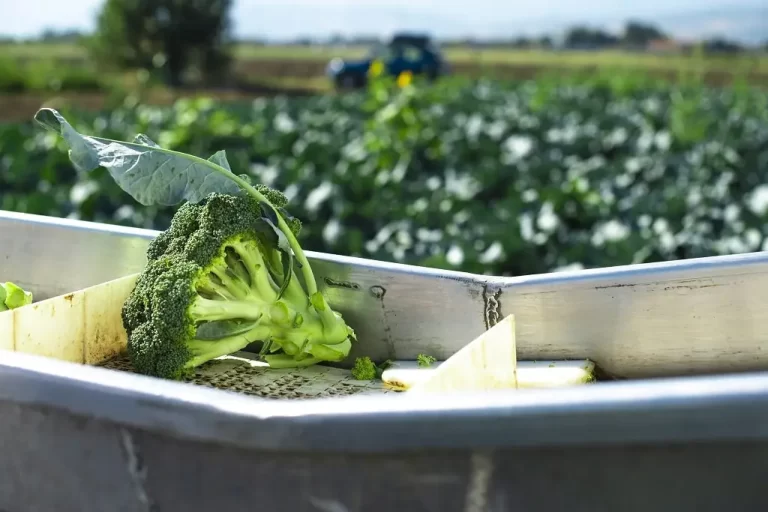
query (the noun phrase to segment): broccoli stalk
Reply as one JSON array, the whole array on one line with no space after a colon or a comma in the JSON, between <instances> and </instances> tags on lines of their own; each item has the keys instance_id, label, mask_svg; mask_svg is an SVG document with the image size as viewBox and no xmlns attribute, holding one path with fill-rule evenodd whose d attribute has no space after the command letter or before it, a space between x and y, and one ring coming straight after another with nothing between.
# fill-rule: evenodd
<instances>
[{"instance_id":1,"label":"broccoli stalk","mask_svg":"<svg viewBox=\"0 0 768 512\"><path fill-rule=\"evenodd\" d=\"M0 312L19 308L32 303L33 301L33 296L31 292L26 291L12 282L8 282L4 283L0 283Z\"/></svg>"}]
</instances>

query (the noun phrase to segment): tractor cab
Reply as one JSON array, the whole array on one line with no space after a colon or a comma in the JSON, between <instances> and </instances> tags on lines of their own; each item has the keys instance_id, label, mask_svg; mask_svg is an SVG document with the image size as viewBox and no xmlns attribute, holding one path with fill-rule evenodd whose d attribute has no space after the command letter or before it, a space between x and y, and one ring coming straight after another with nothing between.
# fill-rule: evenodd
<instances>
[{"instance_id":1,"label":"tractor cab","mask_svg":"<svg viewBox=\"0 0 768 512\"><path fill-rule=\"evenodd\" d=\"M328 75L333 81L335 86L340 89L358 88L367 86L368 72L373 62L378 61L384 65L384 73L391 76L397 76L404 72L409 72L415 75L425 76L433 80L447 72L447 66L441 54L429 36L417 34L397 34L386 43L373 46L364 58L359 60L345 60L338 58L333 59L328 65Z\"/></svg>"}]
</instances>

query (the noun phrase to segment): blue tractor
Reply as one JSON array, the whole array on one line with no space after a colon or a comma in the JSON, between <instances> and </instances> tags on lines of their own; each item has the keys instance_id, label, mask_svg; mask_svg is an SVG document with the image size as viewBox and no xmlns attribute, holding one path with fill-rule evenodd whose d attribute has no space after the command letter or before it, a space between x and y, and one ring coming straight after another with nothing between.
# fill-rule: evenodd
<instances>
[{"instance_id":1,"label":"blue tractor","mask_svg":"<svg viewBox=\"0 0 768 512\"><path fill-rule=\"evenodd\" d=\"M384 73L393 76L397 76L404 72L409 71L415 76L425 76L431 81L448 72L448 65L429 36L412 34L397 34L386 44L378 45L372 48L364 59L356 60L344 60L340 58L333 58L327 66L327 74L338 90L362 88L367 85L368 73L372 63L377 60L384 64Z\"/></svg>"}]
</instances>

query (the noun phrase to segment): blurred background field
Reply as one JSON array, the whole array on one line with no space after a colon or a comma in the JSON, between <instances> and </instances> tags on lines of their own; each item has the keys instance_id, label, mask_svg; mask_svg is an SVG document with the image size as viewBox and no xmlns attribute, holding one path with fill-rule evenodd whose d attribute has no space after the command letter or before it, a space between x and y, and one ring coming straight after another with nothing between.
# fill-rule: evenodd
<instances>
[{"instance_id":1,"label":"blurred background field","mask_svg":"<svg viewBox=\"0 0 768 512\"><path fill-rule=\"evenodd\" d=\"M676 82L683 75L694 75L703 85L728 86L739 80L762 87L768 87L768 52L757 50L750 51L708 52L697 48L666 53L612 49L599 50L475 47L455 43L444 48L443 52L455 75L473 78L490 78L504 80L534 79L543 75L583 75L598 72L639 74ZM125 93L135 90L139 79L134 72L104 72L89 58L87 50L80 44L68 42L7 43L0 43L0 119L27 119L43 98L56 94L59 101L71 101L89 108L102 107L112 92ZM231 76L226 88L218 87L214 90L197 87L192 92L226 100L286 94L301 95L331 92L332 85L325 73L328 62L335 57L354 59L364 57L371 47L359 44L345 46L285 44L261 45L241 43L233 44ZM167 103L181 95L188 96L190 91L174 91L155 83L151 94L144 100L153 103Z\"/></svg>"},{"instance_id":2,"label":"blurred background field","mask_svg":"<svg viewBox=\"0 0 768 512\"><path fill-rule=\"evenodd\" d=\"M389 66L391 33L375 37L350 34L274 41L232 37L230 1L190 2L178 13L173 2L108 0L90 33L63 27L34 36L6 37L0 44L0 209L160 229L167 227L173 210L140 207L101 172L85 175L74 171L61 141L31 124L33 113L43 105L61 109L82 132L123 140L144 132L164 146L204 156L225 148L236 171L287 191L294 215L306 220L302 243L311 250L483 273L515 275L763 250L768 247L768 36L739 40L745 29L681 39L650 22L626 21L615 31L572 23L553 33L440 37L439 30L423 32L448 66L434 77ZM366 83L343 89L331 71L341 60ZM371 77L369 54L385 61L383 76ZM159 5L166 10L137 10L136 5Z\"/></svg>"}]
</instances>

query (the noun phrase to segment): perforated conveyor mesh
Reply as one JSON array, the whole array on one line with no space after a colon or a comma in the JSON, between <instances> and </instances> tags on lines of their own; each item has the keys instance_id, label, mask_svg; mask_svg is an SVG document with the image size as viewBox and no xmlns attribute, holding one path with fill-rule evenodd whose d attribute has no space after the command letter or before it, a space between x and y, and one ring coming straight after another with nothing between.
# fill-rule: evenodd
<instances>
[{"instance_id":1,"label":"perforated conveyor mesh","mask_svg":"<svg viewBox=\"0 0 768 512\"><path fill-rule=\"evenodd\" d=\"M262 362L255 360L255 354L241 352L209 362L197 368L195 374L185 380L189 383L242 393L265 398L282 399L301 399L374 393L379 394L396 392L384 386L381 381L358 381L352 378L349 370L335 368L319 365L306 368L290 369L270 369ZM133 371L130 361L124 355L108 361L100 366L121 371Z\"/></svg>"}]
</instances>

